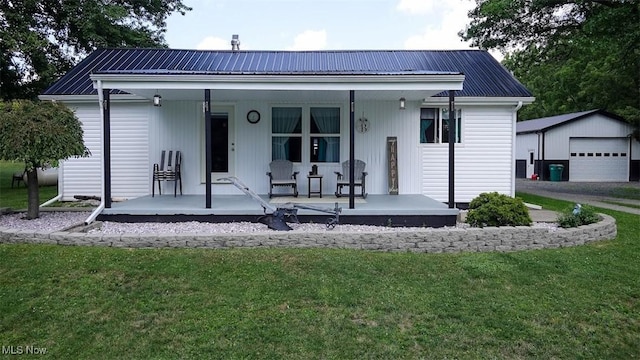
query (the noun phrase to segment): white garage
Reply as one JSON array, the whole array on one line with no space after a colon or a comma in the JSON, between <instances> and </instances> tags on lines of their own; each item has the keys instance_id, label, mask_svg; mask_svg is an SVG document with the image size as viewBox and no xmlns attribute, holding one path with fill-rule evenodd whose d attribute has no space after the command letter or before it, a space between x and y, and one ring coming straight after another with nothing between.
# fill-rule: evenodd
<instances>
[{"instance_id":1,"label":"white garage","mask_svg":"<svg viewBox=\"0 0 640 360\"><path fill-rule=\"evenodd\" d=\"M629 180L629 138L570 138L570 156L569 160L570 172L569 181L598 181L623 182Z\"/></svg>"},{"instance_id":2,"label":"white garage","mask_svg":"<svg viewBox=\"0 0 640 360\"><path fill-rule=\"evenodd\" d=\"M518 122L516 126L516 177L525 178L536 177L542 180L551 180L549 166L553 164L563 165L560 181L591 182L601 181L614 182L639 181L640 177L640 142L632 136L635 127L621 117L603 110L586 111Z\"/></svg>"}]
</instances>

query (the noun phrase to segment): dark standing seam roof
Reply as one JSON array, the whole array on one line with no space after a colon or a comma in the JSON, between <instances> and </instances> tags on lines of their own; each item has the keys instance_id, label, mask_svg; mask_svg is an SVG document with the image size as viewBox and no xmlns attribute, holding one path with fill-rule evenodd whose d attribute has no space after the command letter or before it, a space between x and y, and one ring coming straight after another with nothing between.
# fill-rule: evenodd
<instances>
[{"instance_id":1,"label":"dark standing seam roof","mask_svg":"<svg viewBox=\"0 0 640 360\"><path fill-rule=\"evenodd\" d=\"M214 51L159 49L101 49L93 52L43 93L45 95L86 95L97 94L88 75L92 73L114 74L213 75L326 75L330 76L351 75L370 75L453 74L465 74L464 89L456 92L456 96L484 97L532 97L531 93L520 83L498 62L488 52L477 50L428 51L302 51L298 52L286 51Z\"/></svg>"},{"instance_id":2,"label":"dark standing seam roof","mask_svg":"<svg viewBox=\"0 0 640 360\"><path fill-rule=\"evenodd\" d=\"M600 109L586 111L566 114L518 122L516 125L516 133L519 134L533 133L542 131L546 131L550 129L561 125L565 123L581 119L597 113L617 120L625 122L625 120L619 116Z\"/></svg>"}]
</instances>

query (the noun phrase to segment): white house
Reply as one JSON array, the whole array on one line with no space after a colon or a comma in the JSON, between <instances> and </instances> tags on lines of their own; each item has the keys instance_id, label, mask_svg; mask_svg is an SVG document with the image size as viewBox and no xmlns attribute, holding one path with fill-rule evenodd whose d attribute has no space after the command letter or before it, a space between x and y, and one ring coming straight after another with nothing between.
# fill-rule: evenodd
<instances>
[{"instance_id":1,"label":"white house","mask_svg":"<svg viewBox=\"0 0 640 360\"><path fill-rule=\"evenodd\" d=\"M530 178L535 172L544 180L550 180L549 165L558 164L563 166L561 180L578 182L599 181L615 182L638 181L640 173L640 143L632 135L634 129L632 125L617 115L601 110L593 110L524 121L517 123L516 158L516 176L520 178Z\"/></svg>"},{"instance_id":2,"label":"white house","mask_svg":"<svg viewBox=\"0 0 640 360\"><path fill-rule=\"evenodd\" d=\"M513 196L515 192L514 149L516 115L521 106L533 102L531 93L487 52L476 50L445 51L206 51L163 49L101 49L92 53L42 94L40 99L61 101L73 108L83 125L85 140L92 157L66 160L60 167L59 189L62 200L72 199L74 195L92 195L106 197L108 209L111 199L134 199L149 196L152 190L151 171L164 149L180 150L183 155L183 190L185 195L203 195L202 208L210 208L212 195L241 194L236 188L218 178L236 176L258 194L268 194L269 184L265 174L272 159L290 159L303 177L315 164L324 176L323 193L333 194L336 184L335 174L343 161L355 158L366 162L367 190L370 195L389 195L389 162L386 143L391 136L397 139L398 194L403 195L422 195L443 203L463 206L482 192L494 191ZM449 109L451 105L456 120L455 145L449 145ZM298 184L302 195L309 191L305 177ZM221 161L207 174L207 161ZM161 97L161 106L153 106L154 95ZM209 132L205 125L210 121L213 127Z\"/></svg>"}]
</instances>

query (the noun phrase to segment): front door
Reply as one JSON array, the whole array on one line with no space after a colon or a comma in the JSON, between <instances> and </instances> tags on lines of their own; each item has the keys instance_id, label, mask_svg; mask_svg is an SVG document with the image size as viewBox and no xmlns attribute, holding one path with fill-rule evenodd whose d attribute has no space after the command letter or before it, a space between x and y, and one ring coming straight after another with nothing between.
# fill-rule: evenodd
<instances>
[{"instance_id":1,"label":"front door","mask_svg":"<svg viewBox=\"0 0 640 360\"><path fill-rule=\"evenodd\" d=\"M233 118L232 110L227 111L222 109L214 109L211 116L211 123L212 127L211 136L211 164L212 180L215 182L218 178L231 176L235 176L235 139Z\"/></svg>"},{"instance_id":2,"label":"front door","mask_svg":"<svg viewBox=\"0 0 640 360\"><path fill-rule=\"evenodd\" d=\"M229 144L229 120L227 114L212 114L211 120L212 124L211 145L212 143L212 164L211 168L213 173L229 173L229 166L230 160L229 155L230 151Z\"/></svg>"},{"instance_id":3,"label":"front door","mask_svg":"<svg viewBox=\"0 0 640 360\"><path fill-rule=\"evenodd\" d=\"M534 152L533 150L529 150L527 162L526 173L526 177L529 178L535 173L535 169Z\"/></svg>"}]
</instances>

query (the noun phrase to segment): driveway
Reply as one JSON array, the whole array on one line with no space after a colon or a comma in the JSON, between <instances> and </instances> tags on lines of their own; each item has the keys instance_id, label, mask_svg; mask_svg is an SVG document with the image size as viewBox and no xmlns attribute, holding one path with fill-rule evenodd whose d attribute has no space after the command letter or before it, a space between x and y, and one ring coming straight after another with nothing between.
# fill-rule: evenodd
<instances>
[{"instance_id":1,"label":"driveway","mask_svg":"<svg viewBox=\"0 0 640 360\"><path fill-rule=\"evenodd\" d=\"M558 182L546 181L535 181L527 179L516 179L516 191L531 194L578 203L640 215L640 200L627 198L623 197L626 194L640 194L640 182L572 182L562 181ZM622 205L629 204L629 207Z\"/></svg>"}]
</instances>

